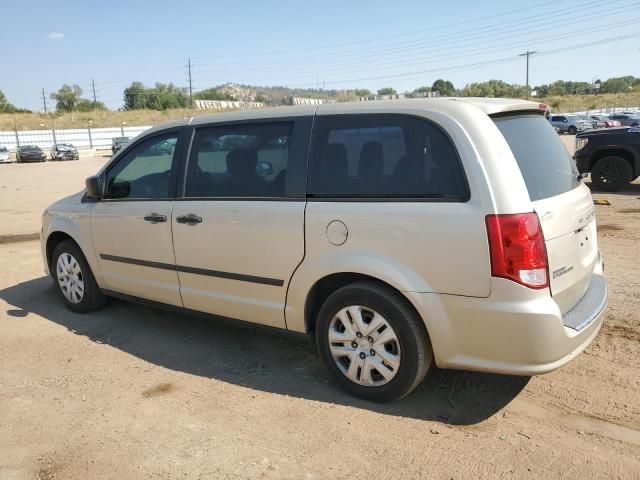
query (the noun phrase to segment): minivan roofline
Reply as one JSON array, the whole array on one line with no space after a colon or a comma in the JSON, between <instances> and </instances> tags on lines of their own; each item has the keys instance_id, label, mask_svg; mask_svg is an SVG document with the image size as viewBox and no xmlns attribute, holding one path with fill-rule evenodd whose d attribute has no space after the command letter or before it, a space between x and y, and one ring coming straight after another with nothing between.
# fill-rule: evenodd
<instances>
[{"instance_id":1,"label":"minivan roofline","mask_svg":"<svg viewBox=\"0 0 640 480\"><path fill-rule=\"evenodd\" d=\"M426 99L408 99L333 103L317 105L276 107L206 115L178 120L161 124L143 132L145 134L170 128L191 125L196 126L205 124L229 122L246 120L301 116L361 113L390 113L415 112L419 110L432 111L450 115L459 114L468 105L475 107L488 115L493 115L511 112L539 110L543 112L548 110L547 105L536 102L518 99L473 97L439 97Z\"/></svg>"}]
</instances>

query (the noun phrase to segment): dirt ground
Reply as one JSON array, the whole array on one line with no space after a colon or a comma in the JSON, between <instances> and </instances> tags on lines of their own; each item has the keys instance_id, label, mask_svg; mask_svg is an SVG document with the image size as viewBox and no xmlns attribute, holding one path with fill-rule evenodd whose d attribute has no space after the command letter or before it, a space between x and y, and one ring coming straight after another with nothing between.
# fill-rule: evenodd
<instances>
[{"instance_id":1,"label":"dirt ground","mask_svg":"<svg viewBox=\"0 0 640 480\"><path fill-rule=\"evenodd\" d=\"M610 201L612 206L596 206L600 245L606 260L606 271L610 284L610 301L603 329L589 348L568 365L550 374L531 378L436 370L410 397L390 405L371 404L346 396L333 384L311 345L115 301L97 313L81 316L67 311L55 294L50 279L43 274L38 241L19 241L39 231L40 212L50 201L82 189L84 179L107 160L105 156L72 162L0 166L0 265L0 479L185 478L318 478L382 479L569 478L640 478L640 263L637 250L640 239L640 182L618 194L595 194Z\"/></svg>"}]
</instances>

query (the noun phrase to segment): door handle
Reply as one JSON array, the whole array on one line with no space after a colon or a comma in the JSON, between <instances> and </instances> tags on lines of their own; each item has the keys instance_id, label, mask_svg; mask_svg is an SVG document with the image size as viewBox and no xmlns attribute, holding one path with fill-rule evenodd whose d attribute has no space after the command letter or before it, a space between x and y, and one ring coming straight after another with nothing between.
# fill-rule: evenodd
<instances>
[{"instance_id":1,"label":"door handle","mask_svg":"<svg viewBox=\"0 0 640 480\"><path fill-rule=\"evenodd\" d=\"M166 222L167 218L165 215L161 215L156 213L152 213L144 217L144 220L153 223L157 223Z\"/></svg>"},{"instance_id":2,"label":"door handle","mask_svg":"<svg viewBox=\"0 0 640 480\"><path fill-rule=\"evenodd\" d=\"M200 223L202 223L202 218L194 214L187 214L189 215L184 215L176 217L176 219L177 223L193 225Z\"/></svg>"}]
</instances>

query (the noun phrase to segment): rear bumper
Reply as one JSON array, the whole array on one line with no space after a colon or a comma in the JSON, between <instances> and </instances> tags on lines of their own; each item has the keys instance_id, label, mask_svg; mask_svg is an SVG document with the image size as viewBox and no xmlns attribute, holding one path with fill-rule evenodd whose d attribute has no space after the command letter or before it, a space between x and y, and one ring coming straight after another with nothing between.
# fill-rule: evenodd
<instances>
[{"instance_id":1,"label":"rear bumper","mask_svg":"<svg viewBox=\"0 0 640 480\"><path fill-rule=\"evenodd\" d=\"M422 313L426 319L431 311L432 317L426 322L432 342L436 364L440 367L520 375L533 375L545 373L558 368L570 361L585 349L599 332L604 316L608 293L600 262L592 273L591 284L580 302L564 315L548 292L536 292L504 279L493 279L492 295L487 298L475 298L447 295L415 294L413 299L420 302L419 310L426 308Z\"/></svg>"}]
</instances>

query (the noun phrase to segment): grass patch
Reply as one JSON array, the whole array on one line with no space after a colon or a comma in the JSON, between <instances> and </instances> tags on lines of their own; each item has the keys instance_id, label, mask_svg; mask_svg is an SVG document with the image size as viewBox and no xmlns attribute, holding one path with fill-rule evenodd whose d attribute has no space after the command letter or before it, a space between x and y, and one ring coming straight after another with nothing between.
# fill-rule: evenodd
<instances>
[{"instance_id":1,"label":"grass patch","mask_svg":"<svg viewBox=\"0 0 640 480\"><path fill-rule=\"evenodd\" d=\"M607 231L620 231L624 230L621 226L613 224L603 224L597 226L597 230L600 232Z\"/></svg>"},{"instance_id":2,"label":"grass patch","mask_svg":"<svg viewBox=\"0 0 640 480\"><path fill-rule=\"evenodd\" d=\"M162 395L169 393L176 389L172 383L161 383L144 391L141 395L145 398L150 398Z\"/></svg>"}]
</instances>

